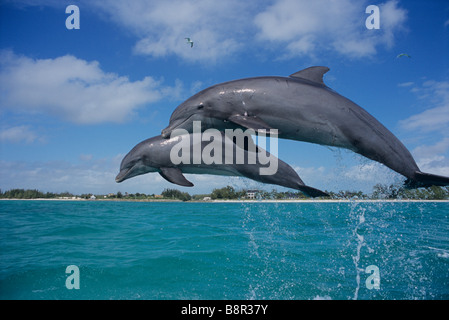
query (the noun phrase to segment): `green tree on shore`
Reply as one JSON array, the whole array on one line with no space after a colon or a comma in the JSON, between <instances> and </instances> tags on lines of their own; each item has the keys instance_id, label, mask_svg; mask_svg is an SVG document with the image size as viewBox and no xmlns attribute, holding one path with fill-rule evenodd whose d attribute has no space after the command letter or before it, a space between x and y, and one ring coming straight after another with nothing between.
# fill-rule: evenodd
<instances>
[{"instance_id":1,"label":"green tree on shore","mask_svg":"<svg viewBox=\"0 0 449 320\"><path fill-rule=\"evenodd\" d=\"M247 194L245 190L240 191L236 191L232 186L225 186L227 187L216 189L218 188L212 190L211 197L213 199L238 199L243 197Z\"/></svg>"},{"instance_id":2,"label":"green tree on shore","mask_svg":"<svg viewBox=\"0 0 449 320\"><path fill-rule=\"evenodd\" d=\"M187 201L191 200L191 198L190 194L186 192L182 192L176 189L164 189L164 190L161 195L165 198L170 199L178 199L183 201Z\"/></svg>"},{"instance_id":3,"label":"green tree on shore","mask_svg":"<svg viewBox=\"0 0 449 320\"><path fill-rule=\"evenodd\" d=\"M328 199L371 199L375 200L380 199L425 200L442 200L449 199L449 187L442 187L434 186L426 188L408 189L400 185L385 185L379 184L374 186L372 194L368 195L360 191L348 191L328 192L330 196ZM17 188L6 191L0 190L0 198L7 199L37 199L41 198L46 199L71 198L75 196L68 192L57 193L49 192L45 193L35 189L19 189ZM246 197L247 190L237 190L231 186L213 189L212 194L194 195L193 199L200 200L209 196L213 199L241 199ZM262 190L258 192L258 199L303 199L307 198L303 193L291 191L278 191L273 188L270 192ZM175 199L185 201L193 200L189 193L180 191L176 189L165 189L162 193L163 198L168 199ZM113 193L111 197L105 196L100 198L133 199L143 199L154 198L154 194L148 197L145 193L127 194L123 194L119 191L115 196ZM92 194L83 194L79 197L89 200Z\"/></svg>"}]
</instances>

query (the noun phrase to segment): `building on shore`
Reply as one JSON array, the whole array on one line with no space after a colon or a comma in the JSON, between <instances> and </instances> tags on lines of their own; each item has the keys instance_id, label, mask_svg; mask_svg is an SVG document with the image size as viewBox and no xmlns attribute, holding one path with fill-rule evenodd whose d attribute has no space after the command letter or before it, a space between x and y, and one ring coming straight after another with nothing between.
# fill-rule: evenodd
<instances>
[{"instance_id":1,"label":"building on shore","mask_svg":"<svg viewBox=\"0 0 449 320\"><path fill-rule=\"evenodd\" d=\"M249 199L255 199L257 195L260 191L255 189L256 190L247 190L246 193L246 198Z\"/></svg>"}]
</instances>

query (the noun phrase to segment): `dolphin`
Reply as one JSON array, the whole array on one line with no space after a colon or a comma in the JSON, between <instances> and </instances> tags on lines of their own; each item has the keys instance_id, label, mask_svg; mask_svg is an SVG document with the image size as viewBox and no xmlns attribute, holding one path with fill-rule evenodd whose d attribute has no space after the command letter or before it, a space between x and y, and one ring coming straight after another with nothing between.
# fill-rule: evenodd
<instances>
[{"instance_id":1,"label":"dolphin","mask_svg":"<svg viewBox=\"0 0 449 320\"><path fill-rule=\"evenodd\" d=\"M175 129L184 129L192 133L192 121L201 121L201 129L214 128L219 130L241 128L248 128L259 132L277 128L279 138L295 140L349 149L367 158L379 162L406 177L405 185L411 188L435 185L444 186L449 184L449 178L421 172L411 154L396 136L365 110L350 100L342 96L324 84L323 75L330 69L322 66L316 66L299 71L287 77L271 76L240 79L214 85L192 96L177 107L171 115L169 126L162 131L162 136L167 139Z\"/></svg>"},{"instance_id":2,"label":"dolphin","mask_svg":"<svg viewBox=\"0 0 449 320\"><path fill-rule=\"evenodd\" d=\"M201 139L201 133L187 134L165 139L161 136L152 137L137 144L122 160L119 173L116 178L116 182L121 182L136 176L152 172L157 172L169 182L183 186L190 187L194 185L182 173L234 176L242 176L259 182L278 185L298 190L311 197L320 197L329 196L325 192L305 185L294 169L284 162L278 159L263 149L255 145L250 136L242 148L221 132L217 132L223 137L220 147L222 152L221 160L206 164L205 160L202 158L194 163L194 152L189 152L189 161L173 164L171 150L186 140L189 145L189 150L200 148L202 155L209 144ZM249 164L249 160L237 165L236 157L238 148L241 149L244 159L249 159L250 152L265 153L277 161L277 171L271 175L261 175L259 169L264 166L258 160L253 164ZM226 147L231 147L233 151L231 160L232 164L225 164Z\"/></svg>"}]
</instances>

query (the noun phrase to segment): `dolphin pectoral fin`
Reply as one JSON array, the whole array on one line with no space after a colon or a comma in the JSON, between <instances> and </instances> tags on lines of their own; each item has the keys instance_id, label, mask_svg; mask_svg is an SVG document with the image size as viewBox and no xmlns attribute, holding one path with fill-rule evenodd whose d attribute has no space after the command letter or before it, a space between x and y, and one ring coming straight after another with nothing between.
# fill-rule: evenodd
<instances>
[{"instance_id":1,"label":"dolphin pectoral fin","mask_svg":"<svg viewBox=\"0 0 449 320\"><path fill-rule=\"evenodd\" d=\"M194 186L194 184L187 180L182 173L182 172L179 168L175 168L161 167L159 172L161 176L169 182L183 186L190 187Z\"/></svg>"},{"instance_id":2,"label":"dolphin pectoral fin","mask_svg":"<svg viewBox=\"0 0 449 320\"><path fill-rule=\"evenodd\" d=\"M233 115L228 118L228 120L248 129L252 129L256 131L262 130L266 130L267 131L271 129L275 129L270 126L264 121L256 116L234 115Z\"/></svg>"}]
</instances>

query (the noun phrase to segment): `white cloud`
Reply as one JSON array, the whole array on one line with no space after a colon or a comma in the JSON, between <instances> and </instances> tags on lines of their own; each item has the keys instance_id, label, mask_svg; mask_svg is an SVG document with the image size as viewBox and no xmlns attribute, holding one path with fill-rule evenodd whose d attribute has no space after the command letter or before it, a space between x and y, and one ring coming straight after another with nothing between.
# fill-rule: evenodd
<instances>
[{"instance_id":1,"label":"white cloud","mask_svg":"<svg viewBox=\"0 0 449 320\"><path fill-rule=\"evenodd\" d=\"M426 158L429 154L434 155L440 155L445 153L449 151L449 137L447 137L433 145L423 145L418 147L413 150L413 154L414 154L422 158Z\"/></svg>"},{"instance_id":2,"label":"white cloud","mask_svg":"<svg viewBox=\"0 0 449 320\"><path fill-rule=\"evenodd\" d=\"M449 176L449 158L443 155L437 155L428 153L430 154L422 155L418 158L417 163L421 171L430 173L443 176Z\"/></svg>"},{"instance_id":3,"label":"white cloud","mask_svg":"<svg viewBox=\"0 0 449 320\"><path fill-rule=\"evenodd\" d=\"M352 181L352 183L363 183L361 184L369 183L373 185L380 183L383 184L387 184L392 183L393 179L399 177L399 174L396 174L394 171L379 163L372 161L367 162L369 163L356 165L347 169L344 173L344 177Z\"/></svg>"},{"instance_id":4,"label":"white cloud","mask_svg":"<svg viewBox=\"0 0 449 320\"><path fill-rule=\"evenodd\" d=\"M288 57L304 55L315 55L323 50L331 50L354 57L364 57L375 53L378 46L389 46L393 44L395 35L401 28L406 19L406 11L398 7L397 1L391 0L379 5L381 13L381 30L366 30L365 21L368 16L364 11L369 1L347 0L334 1L320 0L313 1L303 0L277 0L270 2L253 2L234 0L223 1L199 0L176 0L172 1L160 0L151 1L137 0L130 2L109 0L109 1L90 1L86 3L104 12L114 21L135 33L139 39L134 49L136 53L159 57L174 55L189 61L213 62L242 51L249 46L259 46L268 47L267 42L282 43ZM192 49L186 42L184 37L189 37L195 42Z\"/></svg>"},{"instance_id":5,"label":"white cloud","mask_svg":"<svg viewBox=\"0 0 449 320\"><path fill-rule=\"evenodd\" d=\"M432 145L421 145L415 148L412 153L416 159L418 165L421 171L435 174L445 176L449 176L449 158L448 154L449 148L449 137L446 137Z\"/></svg>"},{"instance_id":6,"label":"white cloud","mask_svg":"<svg viewBox=\"0 0 449 320\"><path fill-rule=\"evenodd\" d=\"M15 188L33 189L37 189L44 192L63 192L68 191L74 193L95 193L104 190L116 190L114 184L115 175L111 161L98 160L87 163L74 164L64 161L34 162L30 162L0 161L1 190L7 190Z\"/></svg>"},{"instance_id":7,"label":"white cloud","mask_svg":"<svg viewBox=\"0 0 449 320\"><path fill-rule=\"evenodd\" d=\"M426 81L421 85L411 86L410 91L417 95L418 97L428 109L400 121L399 124L402 129L411 133L420 132L419 145L414 148L412 152L421 171L440 175L449 176L449 82L445 81Z\"/></svg>"},{"instance_id":8,"label":"white cloud","mask_svg":"<svg viewBox=\"0 0 449 320\"><path fill-rule=\"evenodd\" d=\"M356 191L360 190L368 194L372 192L373 188L376 184L395 184L405 180L402 176L381 164L365 158L359 155L348 153L343 156L342 163L338 163L334 166L320 167L293 167L305 184L322 190L335 191L345 190Z\"/></svg>"},{"instance_id":9,"label":"white cloud","mask_svg":"<svg viewBox=\"0 0 449 320\"><path fill-rule=\"evenodd\" d=\"M242 188L251 184L252 180L236 177L227 177L187 174L186 178L193 182L195 186L191 188L178 186L167 181L155 172L142 175L132 178L121 183L116 183L115 178L119 171L120 165L124 155L119 154L113 157L99 159L89 155L80 155L80 163L75 163L64 161L36 161L32 162L22 161L0 161L0 189L4 191L16 188L35 189L45 192L63 192L67 191L76 194L85 194L89 193L100 194L116 193L117 191L132 193L160 194L166 188L174 188L191 194L210 193L213 188L220 188L230 184L237 188Z\"/></svg>"},{"instance_id":10,"label":"white cloud","mask_svg":"<svg viewBox=\"0 0 449 320\"><path fill-rule=\"evenodd\" d=\"M337 52L346 56L361 58L375 54L379 47L391 47L397 34L403 27L408 13L399 6L397 0L389 0L378 5L380 9L380 30L366 30L365 21L368 16L365 12L366 7L371 4L369 0L341 0L337 1L321 0L289 0L255 1L228 0L224 1L206 0L138 0L128 1L106 0L79 0L80 11L90 10L112 21L138 37L134 49L135 53L158 58L170 56L176 56L191 62L213 63L243 52L249 48L274 48L282 57L291 58L307 55L312 57L326 51ZM19 5L44 5L61 7L61 3L54 0L18 0ZM185 37L191 38L194 42L193 48L186 42Z\"/></svg>"},{"instance_id":11,"label":"white cloud","mask_svg":"<svg viewBox=\"0 0 449 320\"><path fill-rule=\"evenodd\" d=\"M23 56L19 56L10 51L2 51L0 55L0 106L4 109L31 114L42 113L61 117L66 120L77 123L122 122L128 118L141 106L161 99L166 88L161 88L161 84L150 77L145 77L143 80L132 82L126 77L104 72L96 61L90 62L68 55L52 59L34 59Z\"/></svg>"},{"instance_id":12,"label":"white cloud","mask_svg":"<svg viewBox=\"0 0 449 320\"><path fill-rule=\"evenodd\" d=\"M389 1L379 5L380 11L380 30L368 30L365 26L365 21L368 16L365 12L368 1L345 0L337 1L318 0L314 1L300 0L278 0L264 11L257 15L254 20L259 29L258 39L276 43L280 45L285 44L286 54L289 57L308 54L313 55L320 51L335 50L341 54L356 57L363 57L375 54L379 46L392 46L394 42L394 36L403 26L406 19L406 11L398 7L397 1Z\"/></svg>"},{"instance_id":13,"label":"white cloud","mask_svg":"<svg viewBox=\"0 0 449 320\"><path fill-rule=\"evenodd\" d=\"M414 82L405 82L404 83L400 83L399 82L398 87L409 87L414 85Z\"/></svg>"},{"instance_id":14,"label":"white cloud","mask_svg":"<svg viewBox=\"0 0 449 320\"><path fill-rule=\"evenodd\" d=\"M449 127L449 105L445 105L433 108L432 108L423 112L419 114L414 115L402 121L401 125L408 130L418 130L427 132L432 131L447 130Z\"/></svg>"},{"instance_id":15,"label":"white cloud","mask_svg":"<svg viewBox=\"0 0 449 320\"><path fill-rule=\"evenodd\" d=\"M420 99L425 99L427 104L430 103L434 106L418 114L413 115L406 119L400 121L400 126L408 131L417 130L423 132L432 132L439 131L447 135L449 126L449 82L445 81L440 82L436 81L427 81L420 87L413 87L411 91L419 95Z\"/></svg>"},{"instance_id":16,"label":"white cloud","mask_svg":"<svg viewBox=\"0 0 449 320\"><path fill-rule=\"evenodd\" d=\"M37 134L32 131L29 126L23 125L19 125L21 126L16 126L7 128L0 131L0 142L21 143L19 142L31 143L38 139L38 138Z\"/></svg>"},{"instance_id":17,"label":"white cloud","mask_svg":"<svg viewBox=\"0 0 449 320\"><path fill-rule=\"evenodd\" d=\"M201 61L214 62L223 57L229 56L237 51L241 47L239 43L243 33L248 27L247 21L248 13L248 3L244 1L233 0L221 1L199 0L182 0L168 1L164 0L146 1L142 0L124 1L110 1L90 1L89 4L106 13L112 20L132 31L140 38L134 49L136 53L158 57L174 55L190 61ZM188 36L194 43L192 49L185 39Z\"/></svg>"}]
</instances>

